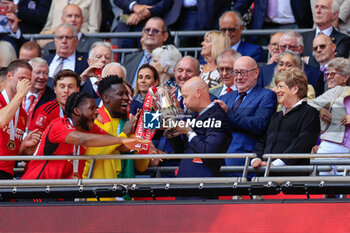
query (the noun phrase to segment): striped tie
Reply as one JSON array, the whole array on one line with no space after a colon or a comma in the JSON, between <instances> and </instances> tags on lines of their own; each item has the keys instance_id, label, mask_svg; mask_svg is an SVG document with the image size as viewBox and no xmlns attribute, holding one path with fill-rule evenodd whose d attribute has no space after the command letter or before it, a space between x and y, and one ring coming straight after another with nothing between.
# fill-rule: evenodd
<instances>
[{"instance_id":1,"label":"striped tie","mask_svg":"<svg viewBox=\"0 0 350 233\"><path fill-rule=\"evenodd\" d=\"M58 59L58 61L59 63L55 69L54 73L53 74L52 78L54 78L58 72L62 70L65 58L61 57Z\"/></svg>"}]
</instances>

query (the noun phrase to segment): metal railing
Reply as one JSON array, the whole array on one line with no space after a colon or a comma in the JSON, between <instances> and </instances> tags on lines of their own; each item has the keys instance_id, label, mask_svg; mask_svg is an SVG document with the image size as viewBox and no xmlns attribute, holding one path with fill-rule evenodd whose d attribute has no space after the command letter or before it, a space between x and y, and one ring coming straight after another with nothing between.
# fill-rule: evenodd
<instances>
[{"instance_id":1,"label":"metal railing","mask_svg":"<svg viewBox=\"0 0 350 233\"><path fill-rule=\"evenodd\" d=\"M184 56L188 55L190 52L198 60L201 49L201 47L194 47L190 48L180 47L180 37L200 37L204 36L207 31L170 31L170 34L173 38L173 42L174 44ZM90 33L84 34L88 37L91 37L104 39L125 38L140 38L143 32L102 32L100 33ZM273 29L269 29L265 30L244 30L242 34L243 36L262 35L268 35L281 30ZM125 55L129 53L136 52L140 50L139 48L118 48L112 50L113 55L116 53L120 54L120 62L123 63L125 58ZM50 39L54 39L54 34L24 34L23 37L28 40ZM305 32L313 29L295 29L299 32ZM263 46L263 50L267 50L267 46Z\"/></svg>"},{"instance_id":2,"label":"metal railing","mask_svg":"<svg viewBox=\"0 0 350 233\"><path fill-rule=\"evenodd\" d=\"M266 154L262 157L268 160L266 167L254 168L249 166L251 158L256 158L256 154L223 154L166 154L156 155L152 154L142 155L104 155L82 156L0 156L0 160L69 160L116 159L157 159L161 158L165 159L212 158L245 158L245 162L244 166L222 166L221 172L242 172L242 177L213 177L207 178L203 177L191 178L135 178L131 179L127 178L109 179L59 179L52 180L48 179L36 180L0 180L0 198L2 192L6 193L5 197L16 197L16 195L11 196L11 192L15 193L21 188L46 188L48 194L52 187L57 187L53 193L54 197L66 187L73 187L67 190L81 192L87 187L85 194L78 194L79 197L83 196L90 197L94 195L94 192L101 193L101 197L110 195L118 189L120 194L131 193L135 196L150 194L154 196L170 196L172 189L178 197L183 194L190 195L191 192L204 195L207 191L210 195L215 195L215 189L219 189L218 194L223 195L261 195L276 194L281 191L287 193L298 194L302 193L300 186L304 187L305 194L320 193L332 193L332 186L337 187L338 193L350 193L346 191L349 185L350 179L348 175L350 166L341 166L337 169L344 172L344 176L287 176L269 177L269 171L279 173L292 172L330 171L333 168L329 165L317 165L319 164L296 166L271 166L272 159L295 159L326 158L350 158L350 154ZM263 177L253 177L250 181L247 177L248 172L260 173L264 173ZM35 192L31 189L31 191L21 189L24 193L27 192ZM173 171L177 167L173 167L169 170ZM109 191L103 191L105 186ZM43 192L41 197L46 197ZM18 195L22 198L24 194ZM149 168L155 170L159 168ZM166 168L162 168L167 172ZM123 191L120 191L120 186Z\"/></svg>"}]
</instances>

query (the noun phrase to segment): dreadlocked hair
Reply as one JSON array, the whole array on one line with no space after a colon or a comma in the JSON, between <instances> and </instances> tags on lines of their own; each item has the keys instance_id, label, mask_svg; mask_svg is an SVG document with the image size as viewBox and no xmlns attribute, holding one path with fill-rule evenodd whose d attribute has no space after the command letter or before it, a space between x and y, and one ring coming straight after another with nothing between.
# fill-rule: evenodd
<instances>
[{"instance_id":1,"label":"dreadlocked hair","mask_svg":"<svg viewBox=\"0 0 350 233\"><path fill-rule=\"evenodd\" d=\"M110 75L105 78L104 78L99 82L98 87L98 92L101 97L103 97L102 96L106 90L108 90L112 85L117 84L123 84L123 79L116 75Z\"/></svg>"},{"instance_id":2,"label":"dreadlocked hair","mask_svg":"<svg viewBox=\"0 0 350 233\"><path fill-rule=\"evenodd\" d=\"M66 102L65 110L64 113L67 117L71 117L73 113L74 109L74 108L78 107L80 103L82 103L85 99L89 98L93 98L87 93L83 92L73 92L68 98Z\"/></svg>"}]
</instances>

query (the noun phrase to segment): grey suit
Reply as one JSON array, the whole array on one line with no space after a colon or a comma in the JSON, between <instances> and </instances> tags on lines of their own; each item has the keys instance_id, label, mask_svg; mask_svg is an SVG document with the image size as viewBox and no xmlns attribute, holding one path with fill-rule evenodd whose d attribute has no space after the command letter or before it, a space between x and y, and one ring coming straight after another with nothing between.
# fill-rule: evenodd
<instances>
[{"instance_id":1,"label":"grey suit","mask_svg":"<svg viewBox=\"0 0 350 233\"><path fill-rule=\"evenodd\" d=\"M78 43L76 50L82 53L88 53L92 44L98 41L102 41L102 39L90 37L88 37L83 34L82 35ZM43 57L47 57L50 54L55 54L56 52L54 41L52 41L45 45L43 55Z\"/></svg>"},{"instance_id":2,"label":"grey suit","mask_svg":"<svg viewBox=\"0 0 350 233\"><path fill-rule=\"evenodd\" d=\"M144 54L144 50L139 52L128 54L126 55L124 61L122 65L126 68L127 72L127 76L126 79L131 85L133 82L133 80Z\"/></svg>"}]
</instances>

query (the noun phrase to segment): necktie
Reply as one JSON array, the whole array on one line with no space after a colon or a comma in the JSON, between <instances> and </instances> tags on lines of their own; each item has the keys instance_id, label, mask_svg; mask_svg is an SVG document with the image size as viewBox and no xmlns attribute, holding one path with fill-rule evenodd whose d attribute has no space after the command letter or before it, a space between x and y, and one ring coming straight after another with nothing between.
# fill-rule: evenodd
<instances>
[{"instance_id":1,"label":"necktie","mask_svg":"<svg viewBox=\"0 0 350 233\"><path fill-rule=\"evenodd\" d=\"M235 101L232 111L236 111L238 109L242 102L244 98L247 94L246 92L241 92L243 93L239 93L239 98Z\"/></svg>"},{"instance_id":2,"label":"necktie","mask_svg":"<svg viewBox=\"0 0 350 233\"><path fill-rule=\"evenodd\" d=\"M145 60L144 64L146 64L150 63L152 56L151 58L151 54L146 54L145 56Z\"/></svg>"},{"instance_id":3,"label":"necktie","mask_svg":"<svg viewBox=\"0 0 350 233\"><path fill-rule=\"evenodd\" d=\"M226 90L226 93L229 93L233 91L229 86Z\"/></svg>"},{"instance_id":4,"label":"necktie","mask_svg":"<svg viewBox=\"0 0 350 233\"><path fill-rule=\"evenodd\" d=\"M278 0L268 0L268 3L267 14L270 19L273 19L277 14L277 12Z\"/></svg>"},{"instance_id":5,"label":"necktie","mask_svg":"<svg viewBox=\"0 0 350 233\"><path fill-rule=\"evenodd\" d=\"M28 109L32 109L30 108L32 107L34 103L35 97L34 95L31 95L29 96L30 104Z\"/></svg>"},{"instance_id":6,"label":"necktie","mask_svg":"<svg viewBox=\"0 0 350 233\"><path fill-rule=\"evenodd\" d=\"M327 81L325 74L327 73L327 69L326 66L321 66L321 68L320 69L323 74L324 80L324 92L328 90L328 86Z\"/></svg>"},{"instance_id":7,"label":"necktie","mask_svg":"<svg viewBox=\"0 0 350 233\"><path fill-rule=\"evenodd\" d=\"M62 70L65 58L61 57L58 59L58 61L59 63L55 69L54 74L53 72L52 78L54 78L57 73Z\"/></svg>"},{"instance_id":8,"label":"necktie","mask_svg":"<svg viewBox=\"0 0 350 233\"><path fill-rule=\"evenodd\" d=\"M183 98L183 96L180 96L179 99L180 106L183 110L184 109Z\"/></svg>"}]
</instances>

